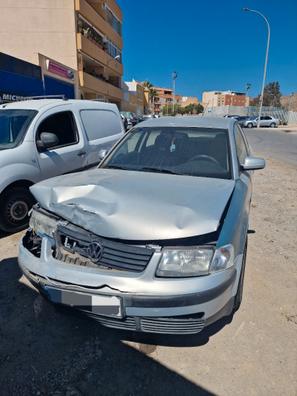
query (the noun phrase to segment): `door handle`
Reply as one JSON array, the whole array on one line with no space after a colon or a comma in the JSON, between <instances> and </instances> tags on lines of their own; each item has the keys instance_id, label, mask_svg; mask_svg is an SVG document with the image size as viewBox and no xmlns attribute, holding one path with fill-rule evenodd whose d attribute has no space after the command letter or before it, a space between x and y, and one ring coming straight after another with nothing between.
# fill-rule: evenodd
<instances>
[{"instance_id":1,"label":"door handle","mask_svg":"<svg viewBox=\"0 0 297 396\"><path fill-rule=\"evenodd\" d=\"M77 154L77 155L81 157L82 156L86 155L86 152L84 151L82 151Z\"/></svg>"}]
</instances>

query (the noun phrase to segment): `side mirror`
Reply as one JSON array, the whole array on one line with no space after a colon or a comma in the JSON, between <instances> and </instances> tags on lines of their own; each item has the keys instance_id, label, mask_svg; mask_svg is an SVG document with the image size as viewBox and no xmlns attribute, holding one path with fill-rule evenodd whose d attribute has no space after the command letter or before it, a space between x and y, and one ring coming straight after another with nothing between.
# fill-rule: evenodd
<instances>
[{"instance_id":1,"label":"side mirror","mask_svg":"<svg viewBox=\"0 0 297 396\"><path fill-rule=\"evenodd\" d=\"M244 162L245 163L241 164L242 169L247 170L254 170L261 169L265 168L265 160L262 158L250 156L249 156L247 157L246 157Z\"/></svg>"},{"instance_id":2,"label":"side mirror","mask_svg":"<svg viewBox=\"0 0 297 396\"><path fill-rule=\"evenodd\" d=\"M58 145L59 144L59 140L56 134L49 132L41 132L39 141L38 139L37 142L37 146L40 151L43 151L52 147L54 147Z\"/></svg>"},{"instance_id":3,"label":"side mirror","mask_svg":"<svg viewBox=\"0 0 297 396\"><path fill-rule=\"evenodd\" d=\"M99 152L98 156L100 161L101 161L107 156L108 152L108 150L106 149L101 149Z\"/></svg>"}]
</instances>

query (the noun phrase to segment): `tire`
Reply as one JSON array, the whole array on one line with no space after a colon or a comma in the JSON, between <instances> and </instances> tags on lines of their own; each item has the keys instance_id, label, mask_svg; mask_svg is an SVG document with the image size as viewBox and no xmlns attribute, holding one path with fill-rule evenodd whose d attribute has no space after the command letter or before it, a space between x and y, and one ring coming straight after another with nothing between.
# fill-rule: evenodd
<instances>
[{"instance_id":1,"label":"tire","mask_svg":"<svg viewBox=\"0 0 297 396\"><path fill-rule=\"evenodd\" d=\"M242 267L239 281L238 288L234 301L233 312L234 313L239 310L242 301L243 291L244 279L246 262L247 248L247 241L244 249Z\"/></svg>"},{"instance_id":2,"label":"tire","mask_svg":"<svg viewBox=\"0 0 297 396\"><path fill-rule=\"evenodd\" d=\"M271 128L276 128L276 123L272 122L270 125Z\"/></svg>"},{"instance_id":3,"label":"tire","mask_svg":"<svg viewBox=\"0 0 297 396\"><path fill-rule=\"evenodd\" d=\"M34 203L33 197L29 191L28 187L19 187L15 186L17 187L12 187L2 193L0 197L0 228L2 231L10 233L19 231L25 229L28 225L29 220L28 213Z\"/></svg>"},{"instance_id":4,"label":"tire","mask_svg":"<svg viewBox=\"0 0 297 396\"><path fill-rule=\"evenodd\" d=\"M248 123L247 126L247 128L253 128L253 124L252 123Z\"/></svg>"}]
</instances>

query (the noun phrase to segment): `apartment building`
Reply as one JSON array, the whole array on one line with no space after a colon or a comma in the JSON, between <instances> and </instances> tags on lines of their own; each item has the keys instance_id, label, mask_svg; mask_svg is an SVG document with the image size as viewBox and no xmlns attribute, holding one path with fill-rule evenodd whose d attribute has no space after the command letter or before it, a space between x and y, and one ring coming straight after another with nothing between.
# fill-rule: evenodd
<instances>
[{"instance_id":1,"label":"apartment building","mask_svg":"<svg viewBox=\"0 0 297 396\"><path fill-rule=\"evenodd\" d=\"M124 89L125 91L124 96L124 100L122 104L122 109L125 111L130 111L136 114L141 115L148 112L147 103L145 96L145 90L142 84L134 80L124 83Z\"/></svg>"},{"instance_id":2,"label":"apartment building","mask_svg":"<svg viewBox=\"0 0 297 396\"><path fill-rule=\"evenodd\" d=\"M161 113L162 109L163 106L168 105L172 105L173 103L173 90L168 88L154 87L152 88L156 91L157 95L153 100L153 105L154 113L157 114ZM175 103L177 103L176 100Z\"/></svg>"},{"instance_id":3,"label":"apartment building","mask_svg":"<svg viewBox=\"0 0 297 396\"><path fill-rule=\"evenodd\" d=\"M246 106L248 105L248 101L246 96L245 93L232 91L204 91L202 97L202 102L203 106L207 108L207 107L232 106Z\"/></svg>"},{"instance_id":4,"label":"apartment building","mask_svg":"<svg viewBox=\"0 0 297 396\"><path fill-rule=\"evenodd\" d=\"M197 105L199 102L197 97L191 96L192 97L185 96L181 96L181 98L179 102L177 103L179 103L181 107L185 107L191 104L193 104Z\"/></svg>"},{"instance_id":5,"label":"apartment building","mask_svg":"<svg viewBox=\"0 0 297 396\"><path fill-rule=\"evenodd\" d=\"M198 98L193 96L189 97L190 96L184 96L177 94L174 97L173 92L173 90L168 88L154 87L155 91L156 91L157 95L154 99L154 111L157 115L158 114L163 111L162 110L163 106L173 106L173 100L175 104L182 107L185 107L190 104L198 104Z\"/></svg>"},{"instance_id":6,"label":"apartment building","mask_svg":"<svg viewBox=\"0 0 297 396\"><path fill-rule=\"evenodd\" d=\"M122 13L115 0L7 0L0 3L0 21L1 29L0 33L1 51L9 55L40 66L40 54L51 59L52 64L55 60L59 66L75 70L78 75L76 91L76 98L97 99L115 103L120 107L122 99L121 81L123 73L122 58Z\"/></svg>"}]
</instances>

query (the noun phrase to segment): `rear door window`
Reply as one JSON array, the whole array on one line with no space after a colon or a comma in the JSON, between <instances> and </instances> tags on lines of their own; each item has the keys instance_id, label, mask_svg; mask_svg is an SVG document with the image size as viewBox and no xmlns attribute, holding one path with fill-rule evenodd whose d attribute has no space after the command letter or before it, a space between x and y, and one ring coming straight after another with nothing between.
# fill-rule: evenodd
<instances>
[{"instance_id":1,"label":"rear door window","mask_svg":"<svg viewBox=\"0 0 297 396\"><path fill-rule=\"evenodd\" d=\"M59 112L49 116L42 121L38 127L37 132L36 139L39 140L41 132L48 132L53 133L57 136L59 140L59 144L55 148L61 147L78 143L78 136L77 129L74 117L72 111L65 111L63 112Z\"/></svg>"},{"instance_id":2,"label":"rear door window","mask_svg":"<svg viewBox=\"0 0 297 396\"><path fill-rule=\"evenodd\" d=\"M119 134L122 132L121 127L121 123L120 119L117 114L110 110L92 109L88 109L84 110L81 110L80 113L81 118L87 137L89 141L93 141L102 138Z\"/></svg>"}]
</instances>

